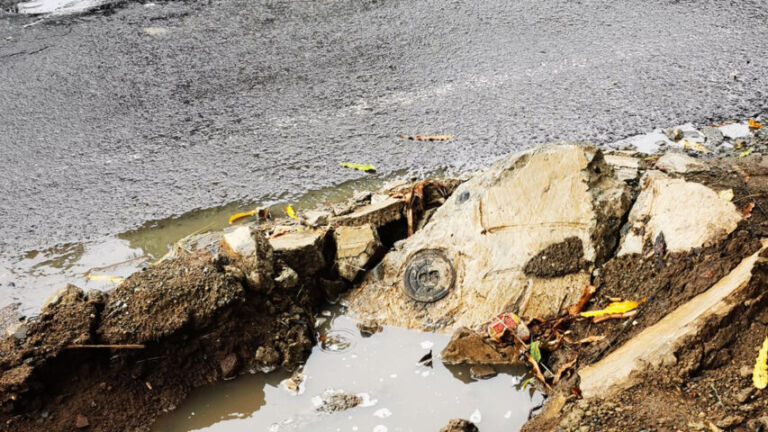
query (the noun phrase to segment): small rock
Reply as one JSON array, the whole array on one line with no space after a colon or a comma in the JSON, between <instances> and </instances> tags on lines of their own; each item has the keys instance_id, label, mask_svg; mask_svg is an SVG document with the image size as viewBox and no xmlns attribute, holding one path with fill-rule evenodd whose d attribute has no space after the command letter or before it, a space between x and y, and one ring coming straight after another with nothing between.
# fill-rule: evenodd
<instances>
[{"instance_id":1,"label":"small rock","mask_svg":"<svg viewBox=\"0 0 768 432\"><path fill-rule=\"evenodd\" d=\"M476 425L471 422L467 420L461 419L452 419L448 424L448 425L441 429L440 432L477 432L479 431Z\"/></svg>"},{"instance_id":2,"label":"small rock","mask_svg":"<svg viewBox=\"0 0 768 432\"><path fill-rule=\"evenodd\" d=\"M711 127L703 127L700 131L705 138L707 144L713 147L719 146L723 143L724 139L724 134L719 129Z\"/></svg>"},{"instance_id":3,"label":"small rock","mask_svg":"<svg viewBox=\"0 0 768 432\"><path fill-rule=\"evenodd\" d=\"M326 263L323 256L323 252L325 245L326 231L321 229L319 230L307 230L299 232L291 232L268 240L273 249L275 257L284 262L302 276L309 276L313 275L325 267Z\"/></svg>"},{"instance_id":4,"label":"small rock","mask_svg":"<svg viewBox=\"0 0 768 432\"><path fill-rule=\"evenodd\" d=\"M220 361L220 366L223 378L232 378L236 373L239 365L239 361L238 357L235 353L231 353Z\"/></svg>"},{"instance_id":5,"label":"small rock","mask_svg":"<svg viewBox=\"0 0 768 432\"><path fill-rule=\"evenodd\" d=\"M482 336L475 332L465 327L457 330L441 354L442 361L446 364L514 364L517 356L513 354L514 349L510 348L510 352L504 352L484 340Z\"/></svg>"},{"instance_id":6,"label":"small rock","mask_svg":"<svg viewBox=\"0 0 768 432\"><path fill-rule=\"evenodd\" d=\"M321 398L321 402L319 406L317 406L316 411L326 413L332 413L346 410L358 406L363 402L363 398L360 396L339 391L330 390L325 392Z\"/></svg>"},{"instance_id":7,"label":"small rock","mask_svg":"<svg viewBox=\"0 0 768 432\"><path fill-rule=\"evenodd\" d=\"M733 147L736 149L740 150L744 149L750 145L751 143L751 136L747 136L745 137L741 137L734 139L733 143Z\"/></svg>"},{"instance_id":8,"label":"small rock","mask_svg":"<svg viewBox=\"0 0 768 432\"><path fill-rule=\"evenodd\" d=\"M257 350L255 354L254 359L259 366L260 370L265 371L271 371L275 369L280 363L280 353L272 347L264 346L260 346Z\"/></svg>"},{"instance_id":9,"label":"small rock","mask_svg":"<svg viewBox=\"0 0 768 432\"><path fill-rule=\"evenodd\" d=\"M671 152L667 152L656 161L656 168L660 169L668 173L686 173L704 170L704 164L701 162L683 153Z\"/></svg>"},{"instance_id":10,"label":"small rock","mask_svg":"<svg viewBox=\"0 0 768 432\"><path fill-rule=\"evenodd\" d=\"M326 226L332 216L331 212L323 210L309 210L301 213L301 219L303 223L309 226L316 227Z\"/></svg>"},{"instance_id":11,"label":"small rock","mask_svg":"<svg viewBox=\"0 0 768 432\"><path fill-rule=\"evenodd\" d=\"M750 432L763 432L768 431L768 416L764 416L759 418L749 420L746 424L747 430Z\"/></svg>"},{"instance_id":12,"label":"small rock","mask_svg":"<svg viewBox=\"0 0 768 432\"><path fill-rule=\"evenodd\" d=\"M297 285L299 281L299 277L297 273L292 269L290 267L284 266L281 272L275 280L276 284L283 289L288 289L293 288Z\"/></svg>"},{"instance_id":13,"label":"small rock","mask_svg":"<svg viewBox=\"0 0 768 432\"><path fill-rule=\"evenodd\" d=\"M52 308L60 304L69 304L78 299L82 299L84 295L82 289L70 284L67 285L56 290L45 300L40 310L44 310Z\"/></svg>"},{"instance_id":14,"label":"small rock","mask_svg":"<svg viewBox=\"0 0 768 432\"><path fill-rule=\"evenodd\" d=\"M743 378L747 378L752 376L753 372L753 368L749 366L743 365L739 370L739 375Z\"/></svg>"},{"instance_id":15,"label":"small rock","mask_svg":"<svg viewBox=\"0 0 768 432\"><path fill-rule=\"evenodd\" d=\"M6 335L11 336L20 341L26 340L28 327L26 323L22 322L18 322L13 324L6 328Z\"/></svg>"},{"instance_id":16,"label":"small rock","mask_svg":"<svg viewBox=\"0 0 768 432\"><path fill-rule=\"evenodd\" d=\"M473 365L470 369L470 374L471 378L478 380L484 379L488 379L496 376L497 374L496 370L492 366L488 365Z\"/></svg>"},{"instance_id":17,"label":"small rock","mask_svg":"<svg viewBox=\"0 0 768 432\"><path fill-rule=\"evenodd\" d=\"M340 226L335 230L334 235L337 247L336 260L336 266L340 276L349 281L353 281L364 271L371 260L381 250L382 245L376 230L372 225L364 225L360 226Z\"/></svg>"},{"instance_id":18,"label":"small rock","mask_svg":"<svg viewBox=\"0 0 768 432\"><path fill-rule=\"evenodd\" d=\"M671 140L674 141L678 141L682 139L684 135L683 129L679 128L670 128L664 131L664 132L667 137Z\"/></svg>"},{"instance_id":19,"label":"small rock","mask_svg":"<svg viewBox=\"0 0 768 432\"><path fill-rule=\"evenodd\" d=\"M79 429L82 429L87 427L90 426L89 420L86 416L81 414L77 414L75 421L75 427Z\"/></svg>"},{"instance_id":20,"label":"small rock","mask_svg":"<svg viewBox=\"0 0 768 432\"><path fill-rule=\"evenodd\" d=\"M734 397L737 402L741 404L747 402L752 395L754 391L754 387L750 386L739 391Z\"/></svg>"},{"instance_id":21,"label":"small rock","mask_svg":"<svg viewBox=\"0 0 768 432\"><path fill-rule=\"evenodd\" d=\"M368 320L362 321L357 323L357 326L360 332L364 337L368 337L380 332L384 329L379 323L374 320Z\"/></svg>"},{"instance_id":22,"label":"small rock","mask_svg":"<svg viewBox=\"0 0 768 432\"><path fill-rule=\"evenodd\" d=\"M717 427L721 428L728 429L740 424L744 421L744 417L737 415L732 415L724 418L720 420L715 423Z\"/></svg>"}]
</instances>

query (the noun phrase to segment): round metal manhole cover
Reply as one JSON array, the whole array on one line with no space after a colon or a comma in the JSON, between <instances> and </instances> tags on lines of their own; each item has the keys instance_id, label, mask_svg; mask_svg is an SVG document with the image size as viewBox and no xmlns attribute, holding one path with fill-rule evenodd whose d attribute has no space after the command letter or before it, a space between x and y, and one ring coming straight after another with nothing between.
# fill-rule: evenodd
<instances>
[{"instance_id":1,"label":"round metal manhole cover","mask_svg":"<svg viewBox=\"0 0 768 432\"><path fill-rule=\"evenodd\" d=\"M455 275L453 266L449 259L439 250L422 250L413 255L407 265L404 276L404 287L408 296L417 301L424 302L434 302L446 296L454 285Z\"/></svg>"}]
</instances>

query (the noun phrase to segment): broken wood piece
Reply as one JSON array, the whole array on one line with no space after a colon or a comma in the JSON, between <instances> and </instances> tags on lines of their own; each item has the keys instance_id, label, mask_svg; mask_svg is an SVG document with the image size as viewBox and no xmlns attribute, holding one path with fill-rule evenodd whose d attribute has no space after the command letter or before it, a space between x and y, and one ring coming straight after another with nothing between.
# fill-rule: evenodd
<instances>
[{"instance_id":1,"label":"broken wood piece","mask_svg":"<svg viewBox=\"0 0 768 432\"><path fill-rule=\"evenodd\" d=\"M66 349L143 349L147 347L143 344L72 344L64 347Z\"/></svg>"}]
</instances>

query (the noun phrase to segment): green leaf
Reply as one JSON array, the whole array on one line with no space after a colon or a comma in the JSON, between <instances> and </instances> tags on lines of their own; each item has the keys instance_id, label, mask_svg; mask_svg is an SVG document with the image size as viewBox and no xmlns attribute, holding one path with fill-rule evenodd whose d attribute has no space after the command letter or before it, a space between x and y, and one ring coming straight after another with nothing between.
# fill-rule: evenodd
<instances>
[{"instance_id":1,"label":"green leaf","mask_svg":"<svg viewBox=\"0 0 768 432\"><path fill-rule=\"evenodd\" d=\"M749 155L753 152L753 148L748 148L748 149L742 152L737 156L740 158L741 158L745 157Z\"/></svg>"},{"instance_id":2,"label":"green leaf","mask_svg":"<svg viewBox=\"0 0 768 432\"><path fill-rule=\"evenodd\" d=\"M340 165L343 167L357 170L365 172L376 172L376 167L370 164L361 164L346 162L342 162Z\"/></svg>"},{"instance_id":3,"label":"green leaf","mask_svg":"<svg viewBox=\"0 0 768 432\"><path fill-rule=\"evenodd\" d=\"M535 341L530 344L529 352L533 360L539 363L541 359L540 342L541 341Z\"/></svg>"}]
</instances>

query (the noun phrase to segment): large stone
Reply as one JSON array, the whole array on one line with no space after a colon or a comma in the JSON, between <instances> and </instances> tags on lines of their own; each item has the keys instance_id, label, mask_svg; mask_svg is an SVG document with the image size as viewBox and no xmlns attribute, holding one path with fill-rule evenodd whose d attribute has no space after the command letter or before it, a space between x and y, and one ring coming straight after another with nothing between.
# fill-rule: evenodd
<instances>
[{"instance_id":1,"label":"large stone","mask_svg":"<svg viewBox=\"0 0 768 432\"><path fill-rule=\"evenodd\" d=\"M331 219L330 223L335 226L358 226L370 224L376 227L380 227L394 221L401 219L404 214L405 202L401 199L386 197L359 208L353 212L345 215L335 217Z\"/></svg>"},{"instance_id":2,"label":"large stone","mask_svg":"<svg viewBox=\"0 0 768 432\"><path fill-rule=\"evenodd\" d=\"M701 171L704 169L704 164L700 161L689 156L687 154L674 152L667 152L657 160L656 165L655 163L656 168L668 173L683 173Z\"/></svg>"},{"instance_id":3,"label":"large stone","mask_svg":"<svg viewBox=\"0 0 768 432\"><path fill-rule=\"evenodd\" d=\"M737 226L742 217L732 202L725 196L701 184L672 178L658 171L648 171L641 181L643 188L630 212L628 221L629 229L622 241L618 255L642 253L644 243L654 241L662 232L668 252L680 252L714 243L731 233Z\"/></svg>"},{"instance_id":4,"label":"large stone","mask_svg":"<svg viewBox=\"0 0 768 432\"><path fill-rule=\"evenodd\" d=\"M268 239L274 251L275 258L280 259L302 276L309 276L313 275L325 267L326 263L324 258L323 253L327 231L321 229L319 230L308 230L292 232Z\"/></svg>"},{"instance_id":5,"label":"large stone","mask_svg":"<svg viewBox=\"0 0 768 432\"><path fill-rule=\"evenodd\" d=\"M349 281L354 281L367 267L372 258L381 250L382 246L376 229L372 225L368 224L359 226L339 226L334 232L334 237L336 244L336 266L340 276Z\"/></svg>"},{"instance_id":6,"label":"large stone","mask_svg":"<svg viewBox=\"0 0 768 432\"><path fill-rule=\"evenodd\" d=\"M749 283L752 277L752 270L759 261L767 261L759 256L766 247L768 241L763 240L763 246L760 251L745 259L727 275L706 291L679 307L656 323L641 332L602 360L579 371L581 379L580 387L585 398L598 397L605 398L618 391L628 388L637 383L640 378L638 373L649 367L672 366L677 362L675 354L686 340L698 334L707 324L719 322L720 318L730 313L740 302L732 301Z\"/></svg>"},{"instance_id":7,"label":"large stone","mask_svg":"<svg viewBox=\"0 0 768 432\"><path fill-rule=\"evenodd\" d=\"M478 432L478 427L469 421L464 419L454 419L449 422L450 423L439 431L442 432Z\"/></svg>"},{"instance_id":8,"label":"large stone","mask_svg":"<svg viewBox=\"0 0 768 432\"><path fill-rule=\"evenodd\" d=\"M248 281L249 288L258 291L269 289L272 285L273 271L273 249L263 233L254 227L241 226L224 233L220 242L220 253L226 256L242 270Z\"/></svg>"},{"instance_id":9,"label":"large stone","mask_svg":"<svg viewBox=\"0 0 768 432\"><path fill-rule=\"evenodd\" d=\"M520 363L517 359L517 355L512 347L502 349L498 345L486 342L482 335L467 328L459 328L454 334L449 342L441 353L441 359L443 363L451 365L463 364L476 365L506 365Z\"/></svg>"},{"instance_id":10,"label":"large stone","mask_svg":"<svg viewBox=\"0 0 768 432\"><path fill-rule=\"evenodd\" d=\"M541 148L512 156L461 185L433 215L429 224L393 249L364 281L360 289L353 291L346 299L354 315L388 324L415 328L447 329L463 326L471 327L487 321L499 313L511 309L524 316L550 317L559 313L576 301L590 280L590 264L604 261L615 247L620 221L629 207L627 186L615 177L613 170L605 162L601 152L592 147L566 144ZM525 274L525 264L544 249L568 239L581 243L584 265L576 273L541 276Z\"/></svg>"}]
</instances>

